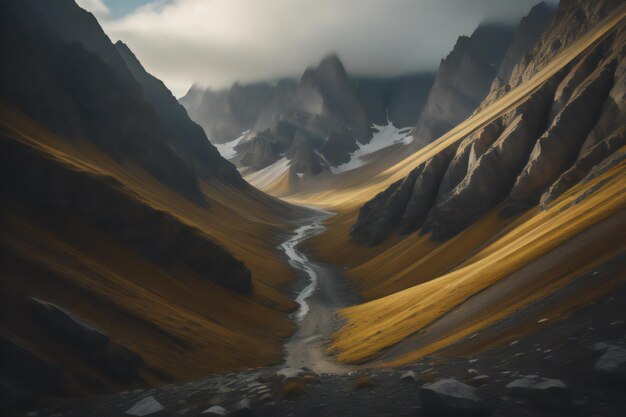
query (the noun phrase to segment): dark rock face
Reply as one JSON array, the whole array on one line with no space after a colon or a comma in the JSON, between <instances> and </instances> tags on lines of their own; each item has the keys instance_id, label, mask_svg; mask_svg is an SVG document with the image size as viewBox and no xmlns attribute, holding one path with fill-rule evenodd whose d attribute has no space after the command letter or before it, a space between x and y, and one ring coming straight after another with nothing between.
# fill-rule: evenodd
<instances>
[{"instance_id":1,"label":"dark rock face","mask_svg":"<svg viewBox=\"0 0 626 417\"><path fill-rule=\"evenodd\" d=\"M230 89L215 91L192 86L189 92L179 100L191 117L201 125L213 143L224 143L241 136L244 131L260 131L270 128L276 120L280 118L285 110L295 100L297 83L291 80L281 80L275 86L268 83L234 84Z\"/></svg>"},{"instance_id":2,"label":"dark rock face","mask_svg":"<svg viewBox=\"0 0 626 417\"><path fill-rule=\"evenodd\" d=\"M470 134L456 145L436 156L447 162L431 172L425 186L421 179L427 170L420 166L403 181L414 183L413 191L398 195L400 181L381 193L363 207L352 232L356 242L375 245L395 231L405 233L421 228L420 233L431 232L434 240L448 239L466 228L479 218L504 201L500 216L509 216L525 210L541 201L544 207L576 183L619 162L621 158L617 153L624 145L624 124L626 120L624 76L626 66L624 55L626 31L622 22L613 32L549 79L517 107ZM581 12L598 19L609 11L608 2L599 2L592 8L587 3L574 7L572 2L562 2L557 17L533 50L515 66L508 84L513 85L520 81L519 74L530 73L543 67L561 48L551 48L552 56L543 50L553 42L566 39L569 45L585 32L569 26L578 24ZM530 57L538 57L536 63Z\"/></svg>"},{"instance_id":3,"label":"dark rock face","mask_svg":"<svg viewBox=\"0 0 626 417\"><path fill-rule=\"evenodd\" d=\"M597 166L620 149L626 146L626 127L623 126L610 136L586 151L584 155L570 168L563 173L541 197L541 205L545 208L553 201L574 185L581 181L591 171L593 167Z\"/></svg>"},{"instance_id":4,"label":"dark rock face","mask_svg":"<svg viewBox=\"0 0 626 417\"><path fill-rule=\"evenodd\" d=\"M377 244L384 240L397 226L409 200L413 186L417 177L423 170L423 165L414 170L404 179L393 184L384 191L380 193L361 208L357 222L353 227L350 232L353 237L358 243L365 244L372 246Z\"/></svg>"},{"instance_id":5,"label":"dark rock face","mask_svg":"<svg viewBox=\"0 0 626 417\"><path fill-rule=\"evenodd\" d=\"M361 143L367 143L371 137L370 124L366 110L359 100L354 83L349 78L342 64L336 55L331 55L323 60L316 69L310 68L305 71L301 79L298 95L301 109L309 113L339 124L351 133L352 138Z\"/></svg>"},{"instance_id":6,"label":"dark rock face","mask_svg":"<svg viewBox=\"0 0 626 417\"><path fill-rule=\"evenodd\" d=\"M59 336L65 339L71 344L76 346L87 353L94 353L102 350L109 344L109 338L105 333L71 313L53 304L33 298L29 301L29 305L42 325Z\"/></svg>"},{"instance_id":7,"label":"dark rock face","mask_svg":"<svg viewBox=\"0 0 626 417\"><path fill-rule=\"evenodd\" d=\"M506 93L511 87L508 82L517 64L521 62L524 58L535 46L554 19L556 12L556 8L541 1L531 9L527 16L523 17L517 27L498 70L497 76L493 81L489 94L485 100L481 104L481 108L492 102L497 98Z\"/></svg>"},{"instance_id":8,"label":"dark rock face","mask_svg":"<svg viewBox=\"0 0 626 417\"><path fill-rule=\"evenodd\" d=\"M456 125L469 117L487 95L500 65L512 34L508 28L492 25L483 25L476 29L470 37L462 36L458 39L452 51L441 63L434 83L423 111L415 128L414 135L416 146L424 146L447 132Z\"/></svg>"},{"instance_id":9,"label":"dark rock face","mask_svg":"<svg viewBox=\"0 0 626 417\"><path fill-rule=\"evenodd\" d=\"M424 73L388 79L372 78L355 78L357 93L367 111L369 120L373 123L379 125L385 125L390 122L397 127L411 127L415 125L425 105L428 94L434 81L434 74Z\"/></svg>"},{"instance_id":10,"label":"dark rock face","mask_svg":"<svg viewBox=\"0 0 626 417\"><path fill-rule=\"evenodd\" d=\"M602 109L603 104L612 86L615 67L615 63L610 63L593 73L576 88L571 97L558 114L548 129L538 140L524 169L517 179L511 192L510 199L505 209L507 213L515 213L523 210L537 203L542 193L566 170L575 162L586 137L597 121Z\"/></svg>"},{"instance_id":11,"label":"dark rock face","mask_svg":"<svg viewBox=\"0 0 626 417\"><path fill-rule=\"evenodd\" d=\"M127 65L136 81L141 85L144 99L152 106L167 132L169 142L177 153L196 174L203 179L217 178L223 181L241 188L245 188L247 184L238 173L234 165L223 159L213 145L211 145L201 127L192 122L185 110L162 82L148 73L127 46L119 40L115 45L117 50Z\"/></svg>"}]
</instances>

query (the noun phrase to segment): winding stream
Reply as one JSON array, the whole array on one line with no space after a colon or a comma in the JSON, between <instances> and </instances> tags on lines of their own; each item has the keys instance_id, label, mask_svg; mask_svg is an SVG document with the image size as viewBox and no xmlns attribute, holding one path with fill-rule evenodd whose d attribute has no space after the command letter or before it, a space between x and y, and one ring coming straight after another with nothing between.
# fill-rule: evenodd
<instances>
[{"instance_id":1,"label":"winding stream","mask_svg":"<svg viewBox=\"0 0 626 417\"><path fill-rule=\"evenodd\" d=\"M341 269L321 262L313 261L298 246L307 239L322 233L325 229L322 223L333 214L329 212L319 210L319 214L306 220L278 247L288 258L290 265L297 270L300 281L296 300L301 307L293 314L299 328L285 345L285 365L289 367L307 367L318 373L344 373L350 371L352 367L339 363L326 351L326 347L337 327L337 320L335 314L337 310L354 304L357 300L355 293L343 276Z\"/></svg>"},{"instance_id":2,"label":"winding stream","mask_svg":"<svg viewBox=\"0 0 626 417\"><path fill-rule=\"evenodd\" d=\"M326 229L321 223L332 215L327 212L322 212L321 216L316 216L311 223L300 227L295 230L293 236L280 245L280 249L285 253L291 266L297 270L304 272L309 282L300 290L295 300L300 306L298 310L294 313L296 320L300 324L310 310L307 300L316 290L319 282L318 274L306 255L296 248L298 245L307 239L321 233Z\"/></svg>"}]
</instances>

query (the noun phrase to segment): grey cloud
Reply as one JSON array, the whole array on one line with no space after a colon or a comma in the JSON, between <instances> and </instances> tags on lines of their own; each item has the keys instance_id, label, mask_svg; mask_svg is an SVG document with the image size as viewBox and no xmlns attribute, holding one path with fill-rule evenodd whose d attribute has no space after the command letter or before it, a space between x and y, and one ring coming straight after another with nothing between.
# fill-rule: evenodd
<instances>
[{"instance_id":1,"label":"grey cloud","mask_svg":"<svg viewBox=\"0 0 626 417\"><path fill-rule=\"evenodd\" d=\"M314 0L175 0L166 6L145 7L119 20L99 16L101 23L113 40L121 39L128 44L149 71L164 81L176 95L182 95L192 83L220 88L238 81L246 82L284 77L298 77L306 66L314 64L329 53L338 53L350 74L386 76L436 69L440 60L450 51L459 35L470 34L481 22L492 21L514 24L539 0Z\"/></svg>"}]
</instances>

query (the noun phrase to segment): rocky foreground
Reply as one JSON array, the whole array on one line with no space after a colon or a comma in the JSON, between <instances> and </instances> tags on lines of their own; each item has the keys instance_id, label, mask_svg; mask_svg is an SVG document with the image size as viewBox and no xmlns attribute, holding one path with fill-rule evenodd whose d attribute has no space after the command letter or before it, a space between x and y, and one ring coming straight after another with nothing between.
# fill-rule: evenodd
<instances>
[{"instance_id":1,"label":"rocky foreground","mask_svg":"<svg viewBox=\"0 0 626 417\"><path fill-rule=\"evenodd\" d=\"M265 368L224 375L215 375L186 384L165 386L157 389L140 390L65 404L41 411L23 410L12 414L32 417L109 416L209 416L213 415L250 416L552 416L621 416L626 408L626 398L623 394L626 382L626 284L617 291L561 320L540 319L533 334L520 337L492 350L462 358L428 357L410 367L396 368L360 369L348 374L316 374L306 369L282 368Z\"/></svg>"}]
</instances>

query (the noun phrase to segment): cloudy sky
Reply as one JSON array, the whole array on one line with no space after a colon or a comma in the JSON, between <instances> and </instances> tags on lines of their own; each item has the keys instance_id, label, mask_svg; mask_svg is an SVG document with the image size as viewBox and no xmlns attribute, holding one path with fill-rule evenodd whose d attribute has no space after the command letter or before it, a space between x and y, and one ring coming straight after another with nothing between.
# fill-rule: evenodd
<instances>
[{"instance_id":1,"label":"cloudy sky","mask_svg":"<svg viewBox=\"0 0 626 417\"><path fill-rule=\"evenodd\" d=\"M471 33L480 22L493 21L515 25L538 0L76 0L78 4L94 14L113 41L121 40L128 44L149 72L163 80L177 97L183 95L193 83L218 88L227 86L236 81L246 82L299 76L307 66L314 64L329 53L337 53L350 74L389 76L425 70L435 70L441 60L451 49L459 35Z\"/></svg>"}]
</instances>

